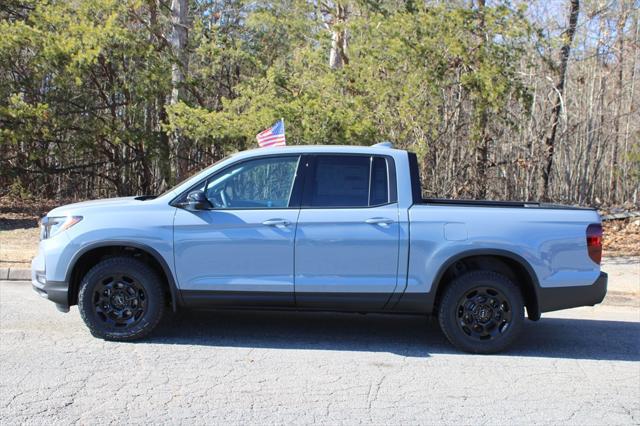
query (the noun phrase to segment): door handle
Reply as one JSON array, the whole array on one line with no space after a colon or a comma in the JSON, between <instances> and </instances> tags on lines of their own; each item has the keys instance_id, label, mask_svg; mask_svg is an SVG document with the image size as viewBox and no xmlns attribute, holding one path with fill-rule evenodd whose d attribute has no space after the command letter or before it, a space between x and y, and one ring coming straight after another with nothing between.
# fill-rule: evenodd
<instances>
[{"instance_id":1,"label":"door handle","mask_svg":"<svg viewBox=\"0 0 640 426\"><path fill-rule=\"evenodd\" d=\"M365 220L365 223L370 224L376 224L382 226L388 226L394 222L392 219L380 217L373 217L375 218L370 218Z\"/></svg>"},{"instance_id":2,"label":"door handle","mask_svg":"<svg viewBox=\"0 0 640 426\"><path fill-rule=\"evenodd\" d=\"M289 225L290 223L288 220L279 218L275 218L273 219L269 219L262 222L263 225L270 226L285 227Z\"/></svg>"}]
</instances>

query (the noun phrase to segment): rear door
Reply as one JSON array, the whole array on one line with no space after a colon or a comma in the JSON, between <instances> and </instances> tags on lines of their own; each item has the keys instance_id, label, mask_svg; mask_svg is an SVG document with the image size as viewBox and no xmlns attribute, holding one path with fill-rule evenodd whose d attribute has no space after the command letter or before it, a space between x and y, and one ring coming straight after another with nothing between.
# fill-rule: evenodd
<instances>
[{"instance_id":1,"label":"rear door","mask_svg":"<svg viewBox=\"0 0 640 426\"><path fill-rule=\"evenodd\" d=\"M384 307L397 286L399 239L398 210L394 163L392 157L364 155L328 155L305 156L305 183L295 242L295 287L296 303L299 307L350 310L379 310Z\"/></svg>"},{"instance_id":2,"label":"rear door","mask_svg":"<svg viewBox=\"0 0 640 426\"><path fill-rule=\"evenodd\" d=\"M174 222L174 260L179 284L184 301L189 305L290 306L294 305L294 239L300 199L301 188L296 188L299 155L279 155L246 160L232 165L212 175L196 189L204 190L207 197L214 207L210 210L201 211L177 210Z\"/></svg>"}]
</instances>

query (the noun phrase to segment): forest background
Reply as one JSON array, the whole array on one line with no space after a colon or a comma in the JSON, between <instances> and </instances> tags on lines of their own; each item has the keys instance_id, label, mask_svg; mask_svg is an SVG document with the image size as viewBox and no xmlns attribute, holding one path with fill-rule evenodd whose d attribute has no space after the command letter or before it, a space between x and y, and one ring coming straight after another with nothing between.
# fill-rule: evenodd
<instances>
[{"instance_id":1,"label":"forest background","mask_svg":"<svg viewBox=\"0 0 640 426\"><path fill-rule=\"evenodd\" d=\"M425 196L549 201L596 206L638 205L640 184L639 1L590 0L520 1L310 0L3 0L0 4L0 196L22 199L68 200L157 193L232 152L257 147L254 135L283 117L288 144L340 144L369 145L384 140L419 154Z\"/></svg>"}]
</instances>

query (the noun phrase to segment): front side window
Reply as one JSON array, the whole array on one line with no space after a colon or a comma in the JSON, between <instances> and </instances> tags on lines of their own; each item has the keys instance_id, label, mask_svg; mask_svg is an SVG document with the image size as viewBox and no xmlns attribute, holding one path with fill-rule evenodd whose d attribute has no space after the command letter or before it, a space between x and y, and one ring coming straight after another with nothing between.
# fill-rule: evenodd
<instances>
[{"instance_id":1,"label":"front side window","mask_svg":"<svg viewBox=\"0 0 640 426\"><path fill-rule=\"evenodd\" d=\"M384 157L378 157L354 155L317 155L315 165L305 189L305 206L310 207L366 207L385 204L389 202L387 162Z\"/></svg>"},{"instance_id":2,"label":"front side window","mask_svg":"<svg viewBox=\"0 0 640 426\"><path fill-rule=\"evenodd\" d=\"M216 209L271 208L285 208L289 206L299 160L299 156L280 156L274 157L260 158L239 163L228 168L217 174L210 177L205 184L205 192L206 196Z\"/></svg>"}]
</instances>

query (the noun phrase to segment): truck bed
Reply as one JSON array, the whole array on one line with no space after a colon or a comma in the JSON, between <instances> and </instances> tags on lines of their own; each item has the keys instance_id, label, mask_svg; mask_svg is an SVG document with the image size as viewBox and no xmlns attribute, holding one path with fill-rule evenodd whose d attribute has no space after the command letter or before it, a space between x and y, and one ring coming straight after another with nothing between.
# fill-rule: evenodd
<instances>
[{"instance_id":1,"label":"truck bed","mask_svg":"<svg viewBox=\"0 0 640 426\"><path fill-rule=\"evenodd\" d=\"M501 201L479 200L455 199L433 198L422 198L422 192L420 175L416 153L408 152L409 166L409 170L411 182L411 189L414 205L434 205L441 206L445 205L461 207L483 207L506 208L546 209L567 210L596 210L591 208L545 203L526 201Z\"/></svg>"}]
</instances>

